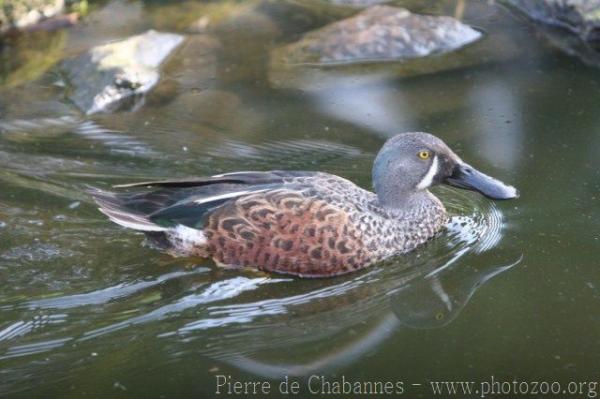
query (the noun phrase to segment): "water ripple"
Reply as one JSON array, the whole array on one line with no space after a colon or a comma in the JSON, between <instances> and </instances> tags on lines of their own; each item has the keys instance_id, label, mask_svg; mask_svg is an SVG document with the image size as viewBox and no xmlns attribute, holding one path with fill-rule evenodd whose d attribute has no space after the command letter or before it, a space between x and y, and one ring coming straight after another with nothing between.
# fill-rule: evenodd
<instances>
[{"instance_id":1,"label":"water ripple","mask_svg":"<svg viewBox=\"0 0 600 399\"><path fill-rule=\"evenodd\" d=\"M9 358L19 357L36 354L49 351L63 346L66 343L72 340L72 338L64 338L52 340L43 341L29 344L10 347L4 355L0 355L0 360L11 359Z\"/></svg>"},{"instance_id":2,"label":"water ripple","mask_svg":"<svg viewBox=\"0 0 600 399\"><path fill-rule=\"evenodd\" d=\"M60 324L65 322L67 318L67 314L54 314L50 315L38 315L27 321L18 321L1 330L0 331L0 341L6 341L21 336L23 336L31 332L53 324Z\"/></svg>"},{"instance_id":3,"label":"water ripple","mask_svg":"<svg viewBox=\"0 0 600 399\"><path fill-rule=\"evenodd\" d=\"M225 140L222 142L213 144L207 150L207 154L211 156L230 159L232 158L237 159L241 158L253 160L269 165L280 164L284 161L291 168L298 164L303 164L308 155L312 162L319 163L340 158L349 158L356 157L362 154L362 151L355 147L323 140L303 140L273 141L260 144L250 144L239 141L231 140Z\"/></svg>"},{"instance_id":4,"label":"water ripple","mask_svg":"<svg viewBox=\"0 0 600 399\"><path fill-rule=\"evenodd\" d=\"M199 294L186 295L175 302L158 308L142 315L125 320L121 322L97 329L84 333L83 339L89 339L130 326L160 320L170 314L178 314L187 309L195 307L199 305L235 297L243 292L256 289L261 285L283 281L283 279L259 278L250 279L243 277L238 277L222 281L211 284Z\"/></svg>"},{"instance_id":5,"label":"water ripple","mask_svg":"<svg viewBox=\"0 0 600 399\"><path fill-rule=\"evenodd\" d=\"M134 156L141 156L145 157L158 155L148 144L147 144L123 132L103 127L91 120L83 120L75 116L62 116L51 118L19 119L4 121L0 120L0 132L4 135L25 134L38 137L44 136L48 137L66 132L74 132L89 140L97 141L105 145L116 153Z\"/></svg>"},{"instance_id":6,"label":"water ripple","mask_svg":"<svg viewBox=\"0 0 600 399\"><path fill-rule=\"evenodd\" d=\"M149 280L130 283L124 283L87 293L64 296L30 301L24 305L31 309L41 308L48 309L66 309L92 305L99 305L131 295L147 288L152 287L170 280L187 276L206 272L207 268L198 268L191 272L174 272L163 275L153 280Z\"/></svg>"}]
</instances>

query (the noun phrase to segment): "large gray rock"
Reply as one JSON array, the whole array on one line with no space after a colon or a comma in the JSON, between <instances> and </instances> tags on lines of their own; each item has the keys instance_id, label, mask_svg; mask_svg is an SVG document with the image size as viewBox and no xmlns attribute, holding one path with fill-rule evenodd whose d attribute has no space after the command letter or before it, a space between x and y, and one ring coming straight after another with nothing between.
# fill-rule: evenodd
<instances>
[{"instance_id":1,"label":"large gray rock","mask_svg":"<svg viewBox=\"0 0 600 399\"><path fill-rule=\"evenodd\" d=\"M521 46L509 35L491 30L485 35L453 18L446 16L432 16L415 14L401 8L386 6L373 6L357 14L308 33L298 41L271 50L269 68L269 82L272 87L316 91L343 84L365 84L391 78L405 78L489 63L503 62L513 58L520 52ZM498 7L492 7L501 18L506 13Z\"/></svg>"},{"instance_id":2,"label":"large gray rock","mask_svg":"<svg viewBox=\"0 0 600 399\"><path fill-rule=\"evenodd\" d=\"M63 11L65 4L65 0L0 0L0 34L4 33L12 29L22 29L35 24L45 19L58 15Z\"/></svg>"},{"instance_id":3,"label":"large gray rock","mask_svg":"<svg viewBox=\"0 0 600 399\"><path fill-rule=\"evenodd\" d=\"M535 20L546 24L558 26L568 29L575 33L583 40L589 43L594 43L596 47L600 49L600 0L540 0L536 1L526 0L504 0L505 3L517 8L531 18Z\"/></svg>"},{"instance_id":4,"label":"large gray rock","mask_svg":"<svg viewBox=\"0 0 600 399\"><path fill-rule=\"evenodd\" d=\"M285 55L289 63L347 63L367 61L402 60L449 52L473 42L482 37L481 33L453 18L445 16L429 16L413 14L405 9L381 5L371 7L352 17L334 23L305 35L301 40L286 47Z\"/></svg>"},{"instance_id":5,"label":"large gray rock","mask_svg":"<svg viewBox=\"0 0 600 399\"><path fill-rule=\"evenodd\" d=\"M128 38L124 40L95 47L80 56L63 63L63 68L71 86L69 97L86 114L114 111L128 106L134 107L140 104L144 94L151 90L158 82L160 77L159 68L163 62L184 40L184 36L168 33L162 33L151 30L146 33Z\"/></svg>"}]
</instances>

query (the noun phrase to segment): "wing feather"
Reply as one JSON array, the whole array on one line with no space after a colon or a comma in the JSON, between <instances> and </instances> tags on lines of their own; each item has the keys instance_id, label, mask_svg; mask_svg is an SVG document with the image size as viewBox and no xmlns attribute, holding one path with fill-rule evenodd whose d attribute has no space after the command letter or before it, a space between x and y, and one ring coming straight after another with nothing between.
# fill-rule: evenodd
<instances>
[{"instance_id":1,"label":"wing feather","mask_svg":"<svg viewBox=\"0 0 600 399\"><path fill-rule=\"evenodd\" d=\"M92 188L89 192L98 204L101 211L117 224L142 231L163 231L167 228L182 225L198 229L206 215L216 208L228 202L249 194L294 185L289 183L295 177L314 175L318 172L274 171L263 172L250 171L229 173L207 177L160 181L150 181L114 186L120 188L131 189L121 193L112 193Z\"/></svg>"},{"instance_id":2,"label":"wing feather","mask_svg":"<svg viewBox=\"0 0 600 399\"><path fill-rule=\"evenodd\" d=\"M302 171L242 171L222 174L205 177L196 177L157 181L148 181L116 185L115 188L129 188L155 186L156 187L192 187L216 184L222 184L226 183L233 184L263 184L280 182L287 177L295 177L312 175L318 172Z\"/></svg>"}]
</instances>

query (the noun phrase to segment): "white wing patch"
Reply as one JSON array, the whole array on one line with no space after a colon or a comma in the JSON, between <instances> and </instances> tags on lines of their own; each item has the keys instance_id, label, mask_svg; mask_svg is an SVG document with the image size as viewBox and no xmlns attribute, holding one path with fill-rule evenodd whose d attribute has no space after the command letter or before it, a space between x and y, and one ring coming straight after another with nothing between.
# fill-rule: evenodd
<instances>
[{"instance_id":1,"label":"white wing patch","mask_svg":"<svg viewBox=\"0 0 600 399\"><path fill-rule=\"evenodd\" d=\"M194 203L199 204L207 203L223 199L238 197L246 194L253 193L257 193L265 191L268 191L265 189L261 190L252 190L240 191L229 193L218 195L206 197L193 201Z\"/></svg>"},{"instance_id":2,"label":"white wing patch","mask_svg":"<svg viewBox=\"0 0 600 399\"><path fill-rule=\"evenodd\" d=\"M251 171L240 171L238 172L233 172L221 174L219 174L211 176L213 178L221 178L233 175L248 174L252 174L259 173L261 172Z\"/></svg>"}]
</instances>

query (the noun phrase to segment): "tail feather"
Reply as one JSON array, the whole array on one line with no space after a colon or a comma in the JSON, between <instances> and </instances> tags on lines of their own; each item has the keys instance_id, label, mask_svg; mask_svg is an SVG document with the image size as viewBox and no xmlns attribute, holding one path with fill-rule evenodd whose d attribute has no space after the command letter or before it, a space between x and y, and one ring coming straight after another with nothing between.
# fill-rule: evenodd
<instances>
[{"instance_id":1,"label":"tail feather","mask_svg":"<svg viewBox=\"0 0 600 399\"><path fill-rule=\"evenodd\" d=\"M168 229L153 222L145 215L128 210L123 202L119 197L112 193L94 188L87 190L92 196L99 207L99 210L115 223L125 227L140 231L149 232L160 232L165 231Z\"/></svg>"}]
</instances>

